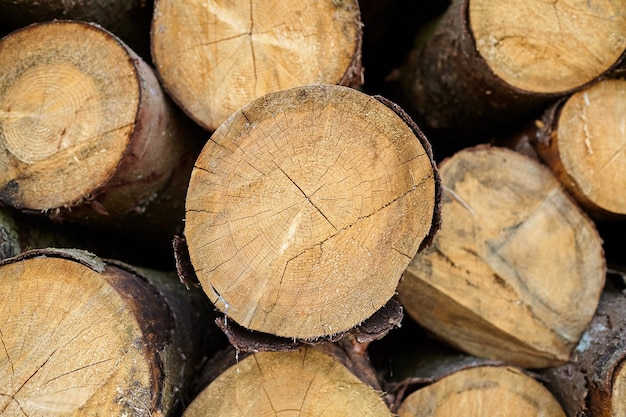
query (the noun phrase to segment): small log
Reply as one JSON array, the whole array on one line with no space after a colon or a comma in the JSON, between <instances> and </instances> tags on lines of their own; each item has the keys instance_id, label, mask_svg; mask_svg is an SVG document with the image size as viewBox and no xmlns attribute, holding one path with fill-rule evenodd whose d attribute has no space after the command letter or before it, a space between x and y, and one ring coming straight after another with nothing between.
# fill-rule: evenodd
<instances>
[{"instance_id":1,"label":"small log","mask_svg":"<svg viewBox=\"0 0 626 417\"><path fill-rule=\"evenodd\" d=\"M214 131L234 112L246 104L267 93L313 83L355 86L363 84L361 62L361 25L358 0L323 1L309 0L273 2L224 2L195 0L182 3L176 0L156 0L151 32L153 60L165 88L190 117L210 131Z\"/></svg>"},{"instance_id":2,"label":"small log","mask_svg":"<svg viewBox=\"0 0 626 417\"><path fill-rule=\"evenodd\" d=\"M151 68L117 38L99 26L82 22L57 21L30 26L14 32L0 41L0 166L5 167L0 173L0 202L33 213L45 213L59 221L72 220L100 227L144 232L148 238L165 234L168 239L182 228L184 194L191 168L199 147L193 144L183 116L164 95Z\"/></svg>"},{"instance_id":3,"label":"small log","mask_svg":"<svg viewBox=\"0 0 626 417\"><path fill-rule=\"evenodd\" d=\"M61 1L49 0L0 0L0 31L0 36L4 35L34 23L41 23L57 19L93 22L101 25L119 37L145 60L150 60L149 33L153 9L152 0L65 0Z\"/></svg>"},{"instance_id":4,"label":"small log","mask_svg":"<svg viewBox=\"0 0 626 417\"><path fill-rule=\"evenodd\" d=\"M616 417L626 415L626 338L626 297L623 293L604 291L596 314L577 345L572 360L562 366L548 369L542 372L548 386L563 405L568 417Z\"/></svg>"},{"instance_id":5,"label":"small log","mask_svg":"<svg viewBox=\"0 0 626 417\"><path fill-rule=\"evenodd\" d=\"M408 315L438 337L455 347L472 355L502 360L527 368L542 368L566 362L584 330L593 317L605 281L606 265L601 241L594 224L570 198L550 171L539 162L507 149L483 145L461 151L440 164L444 193L442 218L443 225L430 247L418 253L410 263L398 288L399 298Z\"/></svg>"},{"instance_id":6,"label":"small log","mask_svg":"<svg viewBox=\"0 0 626 417\"><path fill-rule=\"evenodd\" d=\"M425 28L415 49L402 70L401 82L408 101L413 103L412 113L423 127L462 133L463 137L479 136L510 127L511 123L523 121L550 102L585 86L614 69L620 62L626 48L626 5L622 3L607 2L600 4L579 0L548 2L537 0L520 2L515 0L454 0L442 17Z\"/></svg>"},{"instance_id":7,"label":"small log","mask_svg":"<svg viewBox=\"0 0 626 417\"><path fill-rule=\"evenodd\" d=\"M619 79L607 79L598 82L564 99L546 111L536 135L530 135L530 142L543 162L549 166L564 186L582 207L594 218L615 219L623 219L626 215L626 194L614 191L626 188L626 134L624 127L626 120L626 81Z\"/></svg>"},{"instance_id":8,"label":"small log","mask_svg":"<svg viewBox=\"0 0 626 417\"><path fill-rule=\"evenodd\" d=\"M362 416L389 416L393 415L381 397L380 393L362 380L349 368L344 365L349 358L335 345L328 345L325 349L321 347L310 347L288 352L262 352L250 354L225 370L198 395L184 412L183 417L193 417L259 415ZM230 358L235 358L235 353L230 351Z\"/></svg>"},{"instance_id":9,"label":"small log","mask_svg":"<svg viewBox=\"0 0 626 417\"><path fill-rule=\"evenodd\" d=\"M104 261L85 251L46 249L29 251L0 263L0 291L3 302L0 308L0 322L2 345L0 352L0 415L166 415L179 409L197 393L190 390L197 367L220 346L211 347L212 335L220 336L207 325L206 315L210 313L210 304L201 292L189 292L172 276L136 269L120 263Z\"/></svg>"},{"instance_id":10,"label":"small log","mask_svg":"<svg viewBox=\"0 0 626 417\"><path fill-rule=\"evenodd\" d=\"M461 370L453 371L422 388L417 390L404 399L398 411L400 417L450 417L462 415L472 417L503 415L510 417L543 416L556 417L566 417L563 409L548 389L535 379L518 368L507 365L484 365L470 366L464 365Z\"/></svg>"},{"instance_id":11,"label":"small log","mask_svg":"<svg viewBox=\"0 0 626 417\"><path fill-rule=\"evenodd\" d=\"M439 225L438 203L439 199L438 176L426 138L398 107L347 87L311 85L269 94L245 106L217 130L205 146L193 170L186 200L185 236L192 266L203 289L221 312L240 325L252 330L289 338L314 339L351 329L372 315L393 297L400 276L421 245L426 244Z\"/></svg>"}]
</instances>

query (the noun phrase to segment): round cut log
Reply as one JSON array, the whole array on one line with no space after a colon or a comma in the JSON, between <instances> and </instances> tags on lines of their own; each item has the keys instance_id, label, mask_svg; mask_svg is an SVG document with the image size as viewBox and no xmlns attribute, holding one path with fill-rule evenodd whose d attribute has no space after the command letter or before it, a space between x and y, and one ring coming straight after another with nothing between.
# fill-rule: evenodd
<instances>
[{"instance_id":1,"label":"round cut log","mask_svg":"<svg viewBox=\"0 0 626 417\"><path fill-rule=\"evenodd\" d=\"M284 337L311 338L334 334L354 327L380 309L393 295L402 272L436 224L437 176L427 140L393 110L374 98L347 87L331 86L304 86L266 95L237 112L215 132L204 148L193 170L186 200L185 236L192 265L204 290L221 311L244 327Z\"/></svg>"}]
</instances>

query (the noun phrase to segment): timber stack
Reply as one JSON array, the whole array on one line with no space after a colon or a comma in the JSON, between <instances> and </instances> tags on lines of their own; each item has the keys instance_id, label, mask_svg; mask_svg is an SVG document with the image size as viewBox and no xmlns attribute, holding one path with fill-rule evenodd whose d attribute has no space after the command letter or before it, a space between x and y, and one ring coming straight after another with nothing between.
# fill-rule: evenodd
<instances>
[{"instance_id":1,"label":"timber stack","mask_svg":"<svg viewBox=\"0 0 626 417\"><path fill-rule=\"evenodd\" d=\"M626 269L622 246L626 223L626 2L443 0L326 0L225 2L221 1L0 1L0 416L147 416L180 417L272 415L351 416L545 415L560 417L618 417L626 413Z\"/></svg>"}]
</instances>

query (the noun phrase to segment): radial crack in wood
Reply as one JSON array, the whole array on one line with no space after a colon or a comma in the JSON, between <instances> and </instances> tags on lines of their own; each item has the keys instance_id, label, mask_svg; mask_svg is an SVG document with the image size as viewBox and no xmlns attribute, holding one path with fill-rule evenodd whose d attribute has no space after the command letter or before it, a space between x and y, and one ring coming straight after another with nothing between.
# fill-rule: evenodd
<instances>
[{"instance_id":1,"label":"radial crack in wood","mask_svg":"<svg viewBox=\"0 0 626 417\"><path fill-rule=\"evenodd\" d=\"M438 225L438 176L426 138L392 109L374 98L347 87L311 85L269 94L251 103L235 114L215 132L196 162L187 194L185 233L191 261L202 286L219 309L243 327L285 337L313 338L341 332L355 326L376 312L393 296L401 273L421 245Z\"/></svg>"},{"instance_id":2,"label":"radial crack in wood","mask_svg":"<svg viewBox=\"0 0 626 417\"><path fill-rule=\"evenodd\" d=\"M382 399L380 393L361 380L338 359L327 352L310 348L303 348L297 351L287 352L262 352L250 355L228 368L203 390L184 412L183 417L236 416L248 415L325 416L389 416L393 415Z\"/></svg>"},{"instance_id":3,"label":"radial crack in wood","mask_svg":"<svg viewBox=\"0 0 626 417\"><path fill-rule=\"evenodd\" d=\"M213 352L209 342L212 335L218 335L202 322L210 312L210 304L201 293L187 291L172 275L137 269L118 262L104 262L92 254L80 250L43 249L28 251L0 263L0 359L0 415L56 416L79 415L121 415L146 416L169 415L180 411L184 402L197 393L192 391L193 375L200 358ZM194 338L187 337L192 331L198 333Z\"/></svg>"},{"instance_id":4,"label":"radial crack in wood","mask_svg":"<svg viewBox=\"0 0 626 417\"><path fill-rule=\"evenodd\" d=\"M151 32L153 60L165 87L186 112L199 124L212 132L233 113L249 102L267 93L313 83L338 84L354 86L362 84L361 51L361 26L358 2L353 0L339 2L299 1L244 2L188 1L183 4L174 0L156 0Z\"/></svg>"}]
</instances>

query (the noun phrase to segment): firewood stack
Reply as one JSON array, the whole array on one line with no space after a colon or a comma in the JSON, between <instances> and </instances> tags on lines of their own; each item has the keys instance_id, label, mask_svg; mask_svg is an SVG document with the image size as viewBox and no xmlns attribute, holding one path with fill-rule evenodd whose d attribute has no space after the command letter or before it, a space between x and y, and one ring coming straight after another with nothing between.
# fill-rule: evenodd
<instances>
[{"instance_id":1,"label":"firewood stack","mask_svg":"<svg viewBox=\"0 0 626 417\"><path fill-rule=\"evenodd\" d=\"M0 1L0 334L0 416L153 416L174 417L276 415L353 416L529 415L611 417L626 413L626 267L621 245L626 228L626 82L623 78L626 50L626 6L625 2L463 0L414 2L403 0L240 2L154 0L150 2Z\"/></svg>"}]
</instances>

